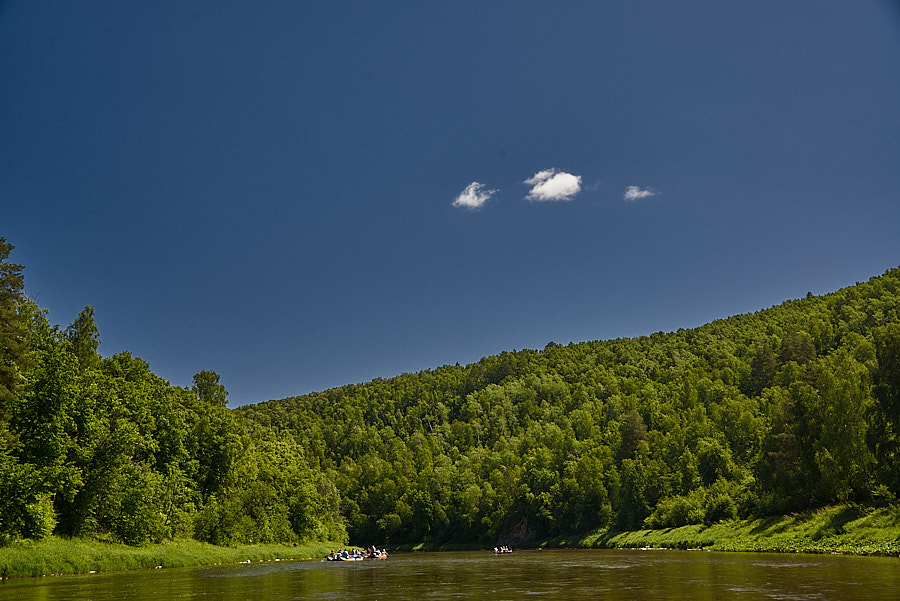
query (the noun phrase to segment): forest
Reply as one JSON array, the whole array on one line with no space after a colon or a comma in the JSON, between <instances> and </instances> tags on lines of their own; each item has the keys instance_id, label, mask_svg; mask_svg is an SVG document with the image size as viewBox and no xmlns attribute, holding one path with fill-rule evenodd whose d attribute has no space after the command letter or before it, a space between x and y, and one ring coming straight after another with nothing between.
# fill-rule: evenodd
<instances>
[{"instance_id":1,"label":"forest","mask_svg":"<svg viewBox=\"0 0 900 601\"><path fill-rule=\"evenodd\" d=\"M8 261L12 246L0 237L0 541L51 536L90 537L134 544L189 537L219 545L324 540L370 544L435 543L514 544L572 533L672 527L794 512L837 504L894 505L900 492L900 268L827 295L806 297L753 313L722 319L697 328L633 338L576 343L502 353L465 366L454 365L233 409L226 408L227 393L214 371L198 371L191 387L174 386L152 373L146 362L125 352L102 358L93 310L88 306L65 328L50 323L46 312L24 294L23 267Z\"/></svg>"},{"instance_id":2,"label":"forest","mask_svg":"<svg viewBox=\"0 0 900 601\"><path fill-rule=\"evenodd\" d=\"M346 540L345 522L339 514L339 494L334 485L308 464L303 447L294 439L252 423L226 407L227 393L215 371L198 371L190 388L174 386L152 373L148 363L125 352L102 358L98 353L100 339L92 307L86 307L65 329L49 323L46 312L24 296L22 266L7 261L12 246L0 237L0 331L3 353L0 363L0 543L20 538L41 539L48 536L87 537L136 545L176 538L191 538L220 545L255 543Z\"/></svg>"}]
</instances>

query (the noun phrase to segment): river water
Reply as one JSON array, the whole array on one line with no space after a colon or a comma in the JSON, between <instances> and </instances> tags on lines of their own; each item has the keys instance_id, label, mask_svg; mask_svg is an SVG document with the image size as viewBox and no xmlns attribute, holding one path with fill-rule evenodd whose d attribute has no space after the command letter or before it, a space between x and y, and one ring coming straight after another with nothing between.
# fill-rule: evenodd
<instances>
[{"instance_id":1,"label":"river water","mask_svg":"<svg viewBox=\"0 0 900 601\"><path fill-rule=\"evenodd\" d=\"M0 582L0 601L212 600L216 601L349 600L358 601L441 600L519 601L523 599L606 600L616 601L652 599L704 601L737 600L842 600L897 601L900 597L900 559L805 555L786 555L667 551L555 550L547 551L517 551L513 554L496 556L487 552L403 553L384 560L357 562L269 562L253 564L16 580Z\"/></svg>"}]
</instances>

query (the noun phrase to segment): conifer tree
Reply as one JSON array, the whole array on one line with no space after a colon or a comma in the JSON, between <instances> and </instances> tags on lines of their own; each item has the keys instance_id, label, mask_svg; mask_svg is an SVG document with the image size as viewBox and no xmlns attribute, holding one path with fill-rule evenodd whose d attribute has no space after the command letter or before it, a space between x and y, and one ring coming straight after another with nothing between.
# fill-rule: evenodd
<instances>
[{"instance_id":1,"label":"conifer tree","mask_svg":"<svg viewBox=\"0 0 900 601\"><path fill-rule=\"evenodd\" d=\"M14 246L6 242L6 238L0 237L0 354L0 407L0 419L5 421L7 404L12 400L20 388L26 357L26 339L27 330L23 315L20 309L23 298L23 283L22 266L8 261L9 255Z\"/></svg>"}]
</instances>

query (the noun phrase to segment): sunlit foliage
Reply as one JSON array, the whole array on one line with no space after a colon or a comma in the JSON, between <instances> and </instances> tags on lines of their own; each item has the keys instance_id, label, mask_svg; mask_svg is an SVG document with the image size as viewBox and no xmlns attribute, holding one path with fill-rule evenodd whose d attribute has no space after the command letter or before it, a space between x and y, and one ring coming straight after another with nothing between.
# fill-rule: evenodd
<instances>
[{"instance_id":1,"label":"sunlit foliage","mask_svg":"<svg viewBox=\"0 0 900 601\"><path fill-rule=\"evenodd\" d=\"M231 410L216 372L199 371L191 388L173 386L153 373L146 362L125 352L102 358L93 309L87 306L66 329L49 323L45 312L22 294L21 266L6 262L11 246L0 238L0 333L4 342L0 373L0 539L41 538L49 535L88 536L134 544L189 536L222 545L326 539L371 544L411 542L512 542L608 529L668 528L811 509L837 503L894 504L900 491L897 461L900 450L900 268L826 296L813 296L688 330L503 353L466 366L454 365Z\"/></svg>"},{"instance_id":2,"label":"sunlit foliage","mask_svg":"<svg viewBox=\"0 0 900 601\"><path fill-rule=\"evenodd\" d=\"M620 529L708 524L732 518L796 511L842 502L873 504L893 502L900 491L898 469L897 358L900 354L900 269L821 298L812 295L766 310L716 321L699 328L630 339L563 345L550 343L543 349L503 353L467 366L452 366L241 408L240 413L301 443L310 461L330 475L339 489L352 540L479 542L513 541L607 528Z\"/></svg>"}]
</instances>

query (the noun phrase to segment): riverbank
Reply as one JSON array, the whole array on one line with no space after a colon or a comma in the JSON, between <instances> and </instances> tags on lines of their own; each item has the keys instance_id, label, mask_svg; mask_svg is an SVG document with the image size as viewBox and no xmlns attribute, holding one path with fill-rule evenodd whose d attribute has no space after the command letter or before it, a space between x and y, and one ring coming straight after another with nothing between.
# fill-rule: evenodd
<instances>
[{"instance_id":1,"label":"riverbank","mask_svg":"<svg viewBox=\"0 0 900 601\"><path fill-rule=\"evenodd\" d=\"M900 556L900 506L877 508L843 505L800 514L723 522L711 525L693 525L659 530L615 531L604 529L588 533L572 534L545 540L534 539L516 546L525 549L581 548L588 549L699 549L742 552L817 553L859 555ZM446 543L425 541L420 543L395 546L394 550L411 551L458 551L484 549L485 545L476 543Z\"/></svg>"},{"instance_id":2,"label":"riverbank","mask_svg":"<svg viewBox=\"0 0 900 601\"><path fill-rule=\"evenodd\" d=\"M342 545L328 542L291 545L251 545L236 547L220 547L191 540L181 540L139 547L80 539L65 539L52 537L41 541L16 541L0 548L0 578L31 577L142 569L158 569L246 562L295 560L321 558Z\"/></svg>"},{"instance_id":3,"label":"riverbank","mask_svg":"<svg viewBox=\"0 0 900 601\"><path fill-rule=\"evenodd\" d=\"M854 506L839 506L801 514L724 522L709 526L693 525L670 529L623 532L600 531L584 535L560 537L539 543L537 547L548 548L572 547L579 548L642 548L703 549L725 551L760 552L823 553L863 555L900 556L900 506L876 509Z\"/></svg>"},{"instance_id":4,"label":"riverbank","mask_svg":"<svg viewBox=\"0 0 900 601\"><path fill-rule=\"evenodd\" d=\"M524 548L641 548L702 549L724 551L802 553L828 553L861 555L900 556L900 506L874 509L856 506L839 506L801 514L724 522L709 526L693 525L670 529L623 532L600 531L531 542L520 546ZM344 545L329 542L298 545L252 545L237 547L219 547L190 540L182 540L141 547L78 539L68 540L53 537L39 542L17 541L0 548L0 577L5 578L127 570L183 567L246 562L317 559ZM394 546L393 550L472 550L484 547L477 544L421 544Z\"/></svg>"}]
</instances>

